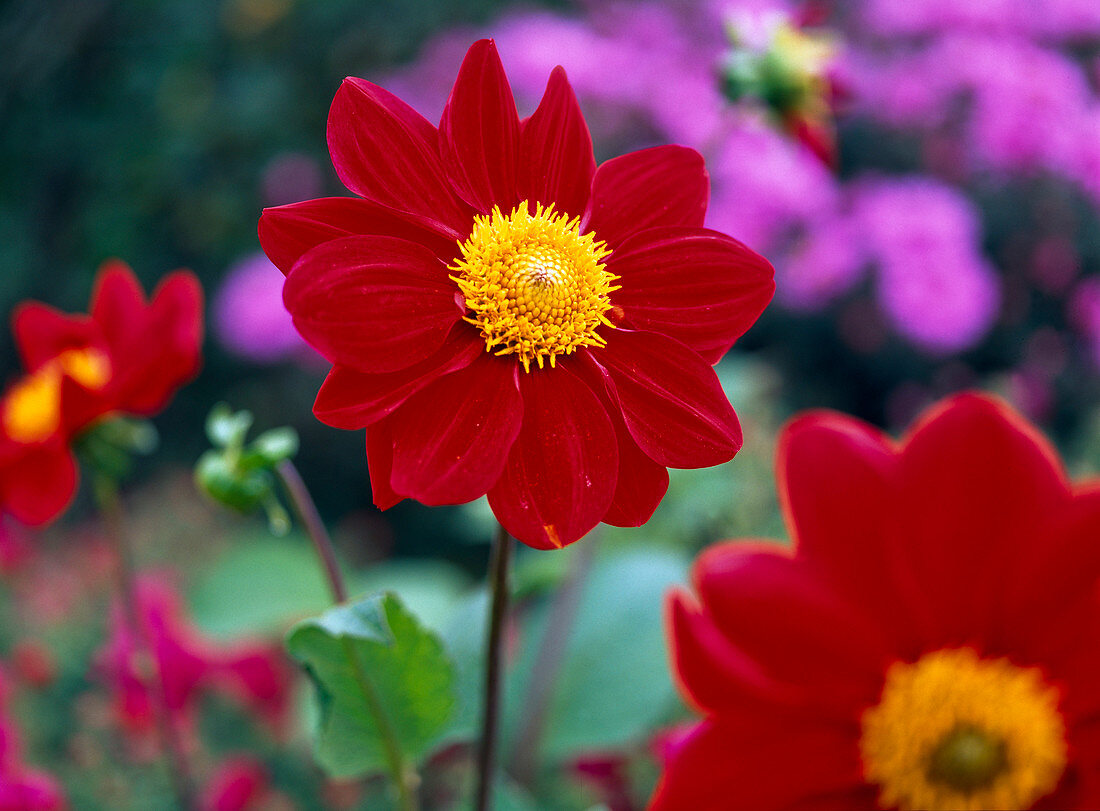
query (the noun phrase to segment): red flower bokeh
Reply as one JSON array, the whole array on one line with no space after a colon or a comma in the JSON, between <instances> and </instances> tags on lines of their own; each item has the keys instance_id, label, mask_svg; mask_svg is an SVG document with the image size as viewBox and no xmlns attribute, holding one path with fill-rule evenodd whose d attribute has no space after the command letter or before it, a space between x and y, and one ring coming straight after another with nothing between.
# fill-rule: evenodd
<instances>
[{"instance_id":1,"label":"red flower bokeh","mask_svg":"<svg viewBox=\"0 0 1100 811\"><path fill-rule=\"evenodd\" d=\"M200 811L260 811L271 806L270 775L261 761L249 755L237 755L221 763L204 788L199 805Z\"/></svg>"},{"instance_id":2,"label":"red flower bokeh","mask_svg":"<svg viewBox=\"0 0 1100 811\"><path fill-rule=\"evenodd\" d=\"M166 580L146 575L138 581L137 590L142 639L136 638L119 605L114 606L111 616L111 635L97 655L98 670L113 689L116 716L129 735L142 736L154 733L156 705L162 699L173 720L189 728L198 702L203 694L211 690L230 696L278 730L283 726L290 704L291 672L278 647L264 643L244 642L219 646L206 639L185 616L182 600ZM143 652L149 650L152 661Z\"/></svg>"},{"instance_id":3,"label":"red flower bokeh","mask_svg":"<svg viewBox=\"0 0 1100 811\"><path fill-rule=\"evenodd\" d=\"M301 334L334 365L313 406L317 418L338 428L367 428L367 452L375 503L383 509L408 496L430 505L464 503L487 493L493 511L508 531L530 546L552 549L575 541L600 522L633 527L646 522L667 490L667 467L701 468L730 460L741 446L741 427L711 367L754 322L773 294L772 268L763 258L727 236L702 228L710 187L700 154L672 145L631 153L596 166L588 129L563 69L555 68L536 112L521 121L493 42L483 39L469 48L438 129L389 92L362 79L347 78L332 103L327 140L337 174L357 198L324 198L265 210L258 229L265 252L287 276L283 298Z\"/></svg>"},{"instance_id":4,"label":"red flower bokeh","mask_svg":"<svg viewBox=\"0 0 1100 811\"><path fill-rule=\"evenodd\" d=\"M705 718L670 751L653 809L706 809L1045 808L1100 808L1100 485L1071 486L1052 447L1026 422L997 400L963 394L932 409L900 444L852 418L819 412L794 420L780 439L777 482L795 550L748 542L730 542L711 548L697 561L693 581L698 598L679 592L670 601L674 670L684 693Z\"/></svg>"},{"instance_id":5,"label":"red flower bokeh","mask_svg":"<svg viewBox=\"0 0 1100 811\"><path fill-rule=\"evenodd\" d=\"M61 787L55 779L46 773L32 769L24 763L22 749L14 723L8 716L9 687L4 673L0 670L0 811L64 811L68 805Z\"/></svg>"},{"instance_id":6,"label":"red flower bokeh","mask_svg":"<svg viewBox=\"0 0 1100 811\"><path fill-rule=\"evenodd\" d=\"M37 301L20 305L13 318L15 341L28 374L11 385L0 401L0 509L26 524L39 525L50 521L63 511L75 492L78 472L69 444L81 431L114 414L150 416L163 409L177 388L195 376L201 362L202 318L202 290L196 277L188 271L178 271L166 277L148 302L131 269L117 260L105 263L97 276L89 315L67 315Z\"/></svg>"}]
</instances>

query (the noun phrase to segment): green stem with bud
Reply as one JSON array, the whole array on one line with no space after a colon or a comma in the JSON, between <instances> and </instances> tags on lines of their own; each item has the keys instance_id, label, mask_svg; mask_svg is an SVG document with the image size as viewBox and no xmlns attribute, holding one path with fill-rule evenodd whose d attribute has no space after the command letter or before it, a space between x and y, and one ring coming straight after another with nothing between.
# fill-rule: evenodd
<instances>
[{"instance_id":1,"label":"green stem with bud","mask_svg":"<svg viewBox=\"0 0 1100 811\"><path fill-rule=\"evenodd\" d=\"M333 544L308 489L294 464L287 458L275 465L274 471L284 486L293 510L300 524L311 539L326 576L334 602L338 604L346 602L348 593L335 553ZM362 692L364 700L376 720L383 739L389 769L398 794L398 806L403 811L416 811L418 804L416 793L419 777L413 767L407 763L381 700L350 641L344 638L344 650Z\"/></svg>"}]
</instances>

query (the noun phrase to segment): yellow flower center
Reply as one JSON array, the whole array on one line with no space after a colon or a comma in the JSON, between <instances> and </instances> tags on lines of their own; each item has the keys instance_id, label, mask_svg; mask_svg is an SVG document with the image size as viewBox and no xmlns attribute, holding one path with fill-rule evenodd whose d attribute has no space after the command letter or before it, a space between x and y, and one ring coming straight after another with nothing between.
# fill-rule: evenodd
<instances>
[{"instance_id":1,"label":"yellow flower center","mask_svg":"<svg viewBox=\"0 0 1100 811\"><path fill-rule=\"evenodd\" d=\"M604 316L611 307L608 294L620 288L611 285L617 277L607 271L603 261L611 252L590 233L581 235L579 219L554 212L553 207L536 206L533 215L525 201L506 216L496 207L490 215L477 217L469 238L460 245L462 257L450 268L472 315L464 319L480 329L488 350L498 355L515 354L528 372L533 361L542 369L547 361L553 368L557 356L570 354L580 347L606 345L597 330L600 325L613 326Z\"/></svg>"},{"instance_id":2,"label":"yellow flower center","mask_svg":"<svg viewBox=\"0 0 1100 811\"><path fill-rule=\"evenodd\" d=\"M56 432L61 425L60 396L63 377L69 376L84 388L99 390L110 380L110 364L106 354L94 349L86 348L64 351L15 384L3 400L2 421L4 432L17 442L28 444L44 441Z\"/></svg>"},{"instance_id":3,"label":"yellow flower center","mask_svg":"<svg viewBox=\"0 0 1100 811\"><path fill-rule=\"evenodd\" d=\"M1067 746L1058 690L1046 683L1038 668L1020 668L1003 659L981 659L971 649L945 649L925 655L915 663L895 663L888 671L880 702L863 714L860 748L865 778L880 787L879 803L884 808L966 811L982 809L1025 809L1055 788L1067 764Z\"/></svg>"},{"instance_id":4,"label":"yellow flower center","mask_svg":"<svg viewBox=\"0 0 1100 811\"><path fill-rule=\"evenodd\" d=\"M89 389L96 390L103 388L110 379L111 373L110 361L104 353L98 350L89 348L67 350L58 355L54 362L59 366L61 371L73 379L82 386Z\"/></svg>"}]
</instances>

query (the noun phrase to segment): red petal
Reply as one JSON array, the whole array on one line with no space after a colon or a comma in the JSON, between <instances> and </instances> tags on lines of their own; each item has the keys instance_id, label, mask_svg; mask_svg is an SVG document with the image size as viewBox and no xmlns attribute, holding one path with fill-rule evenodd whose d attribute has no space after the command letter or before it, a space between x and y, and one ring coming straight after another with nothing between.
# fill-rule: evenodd
<instances>
[{"instance_id":1,"label":"red petal","mask_svg":"<svg viewBox=\"0 0 1100 811\"><path fill-rule=\"evenodd\" d=\"M1100 545L1096 542L1100 531L1100 482L1093 481L1075 493L1072 501L1062 513L1056 517L1040 535L1044 542L1028 544L1016 572L1016 581L1004 584L1012 596L1006 605L1005 627L1012 630L1013 642L1024 644L1041 659L1046 659L1059 647L1079 648L1082 635L1081 624L1093 609L1093 593L1100 574ZM1100 705L1100 691L1094 691L1096 701ZM1096 648L1096 656L1100 657L1100 648Z\"/></svg>"},{"instance_id":2,"label":"red petal","mask_svg":"<svg viewBox=\"0 0 1100 811\"><path fill-rule=\"evenodd\" d=\"M617 400L612 402L610 392L614 387L608 383L607 372L592 360L588 352L579 354L586 361L574 367L599 398L614 426L618 453L618 471L614 496L610 506L602 521L613 526L636 527L645 524L650 518L667 491L669 480L667 469L655 462L642 451L631 436L624 422Z\"/></svg>"},{"instance_id":3,"label":"red petal","mask_svg":"<svg viewBox=\"0 0 1100 811\"><path fill-rule=\"evenodd\" d=\"M669 335L696 351L709 363L716 363L742 334L754 323L774 294L773 268L765 259L737 241L717 232L701 229L673 227L647 230L628 239L613 253L607 269L620 277L621 289L613 294L614 303L623 308L628 323L637 328Z\"/></svg>"},{"instance_id":4,"label":"red petal","mask_svg":"<svg viewBox=\"0 0 1100 811\"><path fill-rule=\"evenodd\" d=\"M405 498L393 490L391 483L391 477L393 458L393 436L389 419L384 419L369 426L366 431L366 450L373 502L381 510L387 510Z\"/></svg>"},{"instance_id":5,"label":"red petal","mask_svg":"<svg viewBox=\"0 0 1100 811\"><path fill-rule=\"evenodd\" d=\"M617 329L604 332L608 346L591 354L610 373L628 430L641 449L656 462L667 467L688 468L706 467L729 461L741 447L742 439L740 426L712 368L695 353L676 340L654 333Z\"/></svg>"},{"instance_id":6,"label":"red petal","mask_svg":"<svg viewBox=\"0 0 1100 811\"><path fill-rule=\"evenodd\" d=\"M177 271L164 278L154 293L149 307L130 315L130 321L125 327L100 320L114 315L109 307L94 311L94 317L101 324L112 346L112 358L115 368L107 395L112 399L114 408L136 415L149 416L163 409L178 388L195 377L200 367L203 332L203 292L197 277L189 271Z\"/></svg>"},{"instance_id":7,"label":"red petal","mask_svg":"<svg viewBox=\"0 0 1100 811\"><path fill-rule=\"evenodd\" d=\"M962 395L945 401L922 419L903 446L900 463L900 509L896 519L905 533L908 569L922 586L925 606L941 633L941 645L990 640L1000 612L1018 584L1029 579L1032 573L1021 567L1028 546L1045 542L1044 536L1054 518L1067 508L1071 493L1055 452L1036 430L1003 403L980 395Z\"/></svg>"},{"instance_id":8,"label":"red petal","mask_svg":"<svg viewBox=\"0 0 1100 811\"><path fill-rule=\"evenodd\" d=\"M810 412L788 424L780 436L777 453L777 475L780 503L799 554L839 591L889 628L902 658L916 658L930 639L919 590L908 567L898 517L898 459L889 439L875 429L851 417L827 412Z\"/></svg>"},{"instance_id":9,"label":"red petal","mask_svg":"<svg viewBox=\"0 0 1100 811\"><path fill-rule=\"evenodd\" d=\"M770 678L756 662L735 647L693 600L682 592L672 592L668 604L672 670L680 691L694 707L702 712L727 715L763 711L767 708L800 706L806 696L788 685L782 685Z\"/></svg>"},{"instance_id":10,"label":"red petal","mask_svg":"<svg viewBox=\"0 0 1100 811\"><path fill-rule=\"evenodd\" d=\"M480 40L472 45L465 57L440 121L440 153L454 188L463 199L479 211L487 213L497 204L506 214L517 201L516 172L519 150L519 119L511 89L492 40Z\"/></svg>"},{"instance_id":11,"label":"red petal","mask_svg":"<svg viewBox=\"0 0 1100 811\"><path fill-rule=\"evenodd\" d=\"M91 301L90 314L95 321L109 331L108 340L113 349L122 342L125 331L134 329L134 322L146 308L146 298L142 286L129 266L117 259L103 263L97 275Z\"/></svg>"},{"instance_id":12,"label":"red petal","mask_svg":"<svg viewBox=\"0 0 1100 811\"><path fill-rule=\"evenodd\" d=\"M351 430L360 429L390 414L411 396L439 377L466 367L485 349L484 343L472 329L458 324L438 352L421 362L401 371L384 374L369 374L339 365L333 367L318 392L313 409L315 416L324 423L333 427Z\"/></svg>"},{"instance_id":13,"label":"red petal","mask_svg":"<svg viewBox=\"0 0 1100 811\"><path fill-rule=\"evenodd\" d=\"M738 649L753 659L772 679L804 689L813 704L838 710L841 718L852 717L877 700L882 687L882 675L894 657L881 631L817 577L817 572L771 544L764 545L741 542L712 547L699 558L693 572L699 597L717 627Z\"/></svg>"},{"instance_id":14,"label":"red petal","mask_svg":"<svg viewBox=\"0 0 1100 811\"><path fill-rule=\"evenodd\" d=\"M259 221L258 234L263 249L274 264L286 275L306 252L322 243L350 235L370 235L399 237L425 246L447 263L457 254L458 233L450 231L444 235L435 229L413 221L380 204L368 200L335 197L318 199L265 209Z\"/></svg>"},{"instance_id":15,"label":"red petal","mask_svg":"<svg viewBox=\"0 0 1100 811\"><path fill-rule=\"evenodd\" d=\"M617 450L611 421L597 397L582 380L563 366L520 374L519 382L524 404L523 425L499 482L489 493L489 503L498 519L510 533L525 544L540 549L559 548L580 538L601 521L611 503L618 466Z\"/></svg>"},{"instance_id":16,"label":"red petal","mask_svg":"<svg viewBox=\"0 0 1100 811\"><path fill-rule=\"evenodd\" d=\"M543 97L537 109L523 124L521 139L521 156L519 164L518 197L533 203L554 204L557 211L578 217L583 215L589 199L595 166L591 137L575 95L566 77L564 69L559 66L552 71Z\"/></svg>"},{"instance_id":17,"label":"red petal","mask_svg":"<svg viewBox=\"0 0 1100 811\"><path fill-rule=\"evenodd\" d=\"M368 81L349 77L341 85L330 108L327 137L329 149L336 172L349 190L367 199L408 214L427 226L443 233L466 234L470 224L469 213L451 191L438 154L438 133L430 123L397 97Z\"/></svg>"},{"instance_id":18,"label":"red petal","mask_svg":"<svg viewBox=\"0 0 1100 811\"><path fill-rule=\"evenodd\" d=\"M519 366L511 359L501 359L484 352L467 368L439 379L409 399L394 415L390 422L395 440L391 481L395 490L430 505L463 503L484 495L501 475L508 453L520 430L524 409L515 378Z\"/></svg>"},{"instance_id":19,"label":"red petal","mask_svg":"<svg viewBox=\"0 0 1100 811\"><path fill-rule=\"evenodd\" d=\"M819 796L842 791L856 791L863 785L855 724L851 729L830 725L772 719L745 726L721 719L703 721L673 752L649 807L651 811L725 811L732 808L756 811L786 811L793 808L816 807L799 804ZM862 798L863 802L847 806L853 811L863 808L870 810L876 807L871 797Z\"/></svg>"},{"instance_id":20,"label":"red petal","mask_svg":"<svg viewBox=\"0 0 1100 811\"><path fill-rule=\"evenodd\" d=\"M86 316L67 315L52 307L38 302L24 302L16 308L12 320L14 339L24 365L29 371L33 371L67 349L84 347L102 340L94 323Z\"/></svg>"},{"instance_id":21,"label":"red petal","mask_svg":"<svg viewBox=\"0 0 1100 811\"><path fill-rule=\"evenodd\" d=\"M66 445L58 440L47 444L30 447L0 474L0 493L3 499L2 508L23 524L34 526L43 525L57 518L67 507L75 494L78 476L74 457Z\"/></svg>"},{"instance_id":22,"label":"red petal","mask_svg":"<svg viewBox=\"0 0 1100 811\"><path fill-rule=\"evenodd\" d=\"M679 146L661 146L630 153L607 161L599 166L593 178L591 199L585 222L585 229L614 249L628 237L647 228L663 226L702 227L709 195L709 181L702 156L693 149Z\"/></svg>"},{"instance_id":23,"label":"red petal","mask_svg":"<svg viewBox=\"0 0 1100 811\"><path fill-rule=\"evenodd\" d=\"M372 373L397 372L425 359L438 350L462 312L454 297L458 291L436 256L425 247L393 237L352 236L324 243L305 254L288 275L284 287L284 302L302 336L332 362Z\"/></svg>"},{"instance_id":24,"label":"red petal","mask_svg":"<svg viewBox=\"0 0 1100 811\"><path fill-rule=\"evenodd\" d=\"M611 505L602 520L608 524L621 527L640 527L648 521L661 501L668 488L669 480L667 469L644 454L634 441L620 417L610 415L615 428L619 461L616 485Z\"/></svg>"}]
</instances>

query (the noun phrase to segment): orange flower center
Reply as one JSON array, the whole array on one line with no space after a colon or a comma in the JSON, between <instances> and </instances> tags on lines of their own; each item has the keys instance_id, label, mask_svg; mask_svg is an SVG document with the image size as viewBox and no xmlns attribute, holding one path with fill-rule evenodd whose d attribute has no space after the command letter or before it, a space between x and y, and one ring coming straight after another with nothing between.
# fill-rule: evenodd
<instances>
[{"instance_id":1,"label":"orange flower center","mask_svg":"<svg viewBox=\"0 0 1100 811\"><path fill-rule=\"evenodd\" d=\"M498 355L515 354L528 372L533 361L542 369L547 361L553 367L558 356L570 354L580 347L606 345L597 330L602 325L613 327L605 315L610 308L609 294L618 288L603 261L611 252L590 233L582 235L578 218L571 219L539 204L532 215L526 200L506 216L496 207L490 215L477 217L469 238L460 245L462 257L450 268L472 315L464 319L480 329L488 350Z\"/></svg>"},{"instance_id":2,"label":"orange flower center","mask_svg":"<svg viewBox=\"0 0 1100 811\"><path fill-rule=\"evenodd\" d=\"M101 389L110 380L110 361L103 352L91 348L66 350L15 384L4 399L2 410L2 423L5 433L17 442L28 444L44 441L59 430L61 420L60 399L62 380L66 375L85 388L96 390Z\"/></svg>"},{"instance_id":3,"label":"orange flower center","mask_svg":"<svg viewBox=\"0 0 1100 811\"><path fill-rule=\"evenodd\" d=\"M1046 682L1038 668L1020 668L1003 659L982 659L970 649L944 649L925 655L915 663L896 663L888 670L880 702L863 714L860 746L865 778L879 786L881 807L933 811L989 809L1025 809L1055 788L1067 764L1066 732L1057 690Z\"/></svg>"}]
</instances>

